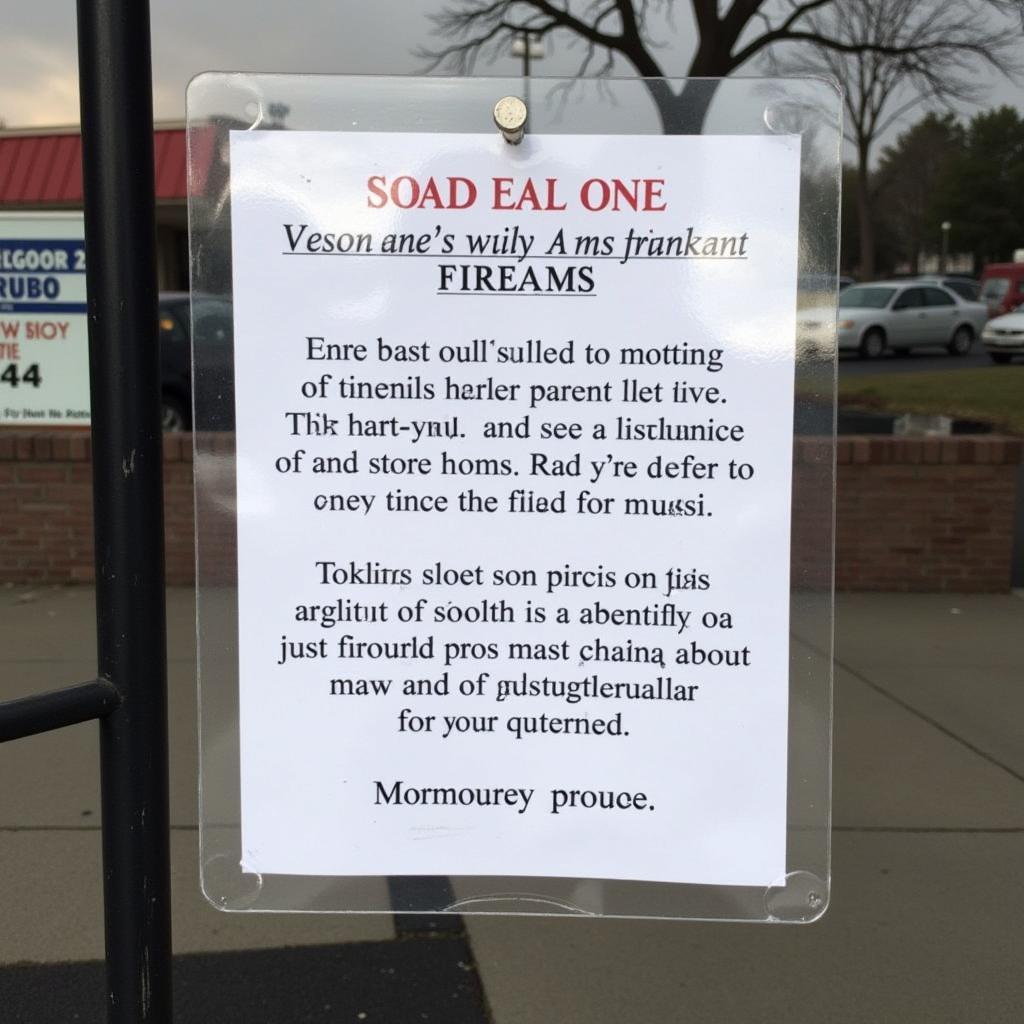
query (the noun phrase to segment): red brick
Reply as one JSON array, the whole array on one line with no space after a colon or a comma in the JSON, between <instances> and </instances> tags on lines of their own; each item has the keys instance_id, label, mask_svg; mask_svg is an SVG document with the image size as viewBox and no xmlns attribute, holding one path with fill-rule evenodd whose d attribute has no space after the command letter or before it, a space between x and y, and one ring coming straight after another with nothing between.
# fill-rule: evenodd
<instances>
[{"instance_id":1,"label":"red brick","mask_svg":"<svg viewBox=\"0 0 1024 1024\"><path fill-rule=\"evenodd\" d=\"M83 461L88 460L91 456L91 447L90 438L85 435L74 434L69 440L69 458L73 461Z\"/></svg>"},{"instance_id":2,"label":"red brick","mask_svg":"<svg viewBox=\"0 0 1024 1024\"><path fill-rule=\"evenodd\" d=\"M1010 438L875 438L840 438L837 443L836 582L840 588L910 591L1005 591L1009 585L1009 564L1021 442ZM92 580L91 471L88 436L81 432L33 432L0 433L0 526L0 581L47 583ZM793 580L803 590L821 589L827 584L831 561L831 440L797 437L793 449ZM194 575L192 444L188 434L165 438L165 528L168 583L189 584ZM231 579L237 565L235 540L224 520L209 520L203 542L204 565L211 578ZM213 435L203 439L203 451L232 455L235 448L234 435Z\"/></svg>"}]
</instances>

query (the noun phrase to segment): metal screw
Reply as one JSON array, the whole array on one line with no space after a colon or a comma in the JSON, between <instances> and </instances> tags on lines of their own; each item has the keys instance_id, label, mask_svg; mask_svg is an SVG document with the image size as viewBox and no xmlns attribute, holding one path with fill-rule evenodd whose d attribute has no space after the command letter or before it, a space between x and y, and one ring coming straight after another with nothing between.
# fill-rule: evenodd
<instances>
[{"instance_id":1,"label":"metal screw","mask_svg":"<svg viewBox=\"0 0 1024 1024\"><path fill-rule=\"evenodd\" d=\"M528 113L526 103L517 96L507 96L502 98L496 103L493 113L494 122L507 142L514 145L518 144L523 140Z\"/></svg>"}]
</instances>

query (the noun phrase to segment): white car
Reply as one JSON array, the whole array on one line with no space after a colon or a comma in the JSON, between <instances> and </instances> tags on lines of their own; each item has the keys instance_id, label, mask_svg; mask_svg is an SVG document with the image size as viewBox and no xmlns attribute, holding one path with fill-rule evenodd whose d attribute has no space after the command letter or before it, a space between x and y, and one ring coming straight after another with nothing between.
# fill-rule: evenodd
<instances>
[{"instance_id":1,"label":"white car","mask_svg":"<svg viewBox=\"0 0 1024 1024\"><path fill-rule=\"evenodd\" d=\"M997 363L1007 363L1015 355L1024 355L1024 312L1017 311L994 318L988 322L981 336L984 347L992 360Z\"/></svg>"},{"instance_id":2,"label":"white car","mask_svg":"<svg viewBox=\"0 0 1024 1024\"><path fill-rule=\"evenodd\" d=\"M953 355L965 355L970 351L976 338L980 336L988 318L987 307L982 303L966 301L945 287L913 281L883 281L849 287L838 294L838 350L855 350L864 358L878 358L888 350L899 354L917 346L942 345Z\"/></svg>"}]
</instances>

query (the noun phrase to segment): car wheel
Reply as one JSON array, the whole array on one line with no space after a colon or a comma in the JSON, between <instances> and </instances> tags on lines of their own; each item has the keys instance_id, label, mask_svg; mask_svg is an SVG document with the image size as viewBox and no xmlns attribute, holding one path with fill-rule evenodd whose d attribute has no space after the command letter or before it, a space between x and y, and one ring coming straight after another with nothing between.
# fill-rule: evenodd
<instances>
[{"instance_id":1,"label":"car wheel","mask_svg":"<svg viewBox=\"0 0 1024 1024\"><path fill-rule=\"evenodd\" d=\"M988 352L989 356L992 361L997 364L1006 364L1010 362L1012 356L1008 353L1002 352Z\"/></svg>"},{"instance_id":2,"label":"car wheel","mask_svg":"<svg viewBox=\"0 0 1024 1024\"><path fill-rule=\"evenodd\" d=\"M974 339L973 333L967 325L962 325L957 328L947 346L949 353L955 356L965 356L970 352Z\"/></svg>"},{"instance_id":3,"label":"car wheel","mask_svg":"<svg viewBox=\"0 0 1024 1024\"><path fill-rule=\"evenodd\" d=\"M162 395L161 400L161 425L164 432L180 432L188 429L188 417L183 403L175 395Z\"/></svg>"},{"instance_id":4,"label":"car wheel","mask_svg":"<svg viewBox=\"0 0 1024 1024\"><path fill-rule=\"evenodd\" d=\"M882 332L878 328L873 328L866 333L861 342L859 350L861 357L865 359L876 359L881 357L884 353L886 345L885 338Z\"/></svg>"}]
</instances>

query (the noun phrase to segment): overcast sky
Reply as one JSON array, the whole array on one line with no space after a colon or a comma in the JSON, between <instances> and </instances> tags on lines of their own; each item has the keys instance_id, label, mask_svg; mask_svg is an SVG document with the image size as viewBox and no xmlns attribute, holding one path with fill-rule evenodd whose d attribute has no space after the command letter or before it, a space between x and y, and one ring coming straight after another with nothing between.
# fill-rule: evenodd
<instances>
[{"instance_id":1,"label":"overcast sky","mask_svg":"<svg viewBox=\"0 0 1024 1024\"><path fill-rule=\"evenodd\" d=\"M152 0L155 114L158 120L183 120L185 85L194 74L208 70L232 70L334 73L414 73L421 64L412 52L416 46L430 41L428 14L441 8L443 0L302 0L261 4L240 0ZM9 128L77 124L78 108L74 5L70 0L0 0L0 116ZM689 3L677 3L674 25L659 23L655 32L665 46L656 52L668 75L684 75L695 42ZM568 36L556 36L548 46L549 54L535 67L538 75L572 74L580 58L579 50L570 49ZM1006 102L1024 110L1024 86L991 78L988 106ZM480 65L480 73L515 75L522 64L511 56L492 65ZM745 66L743 74L758 74L757 64Z\"/></svg>"}]
</instances>

